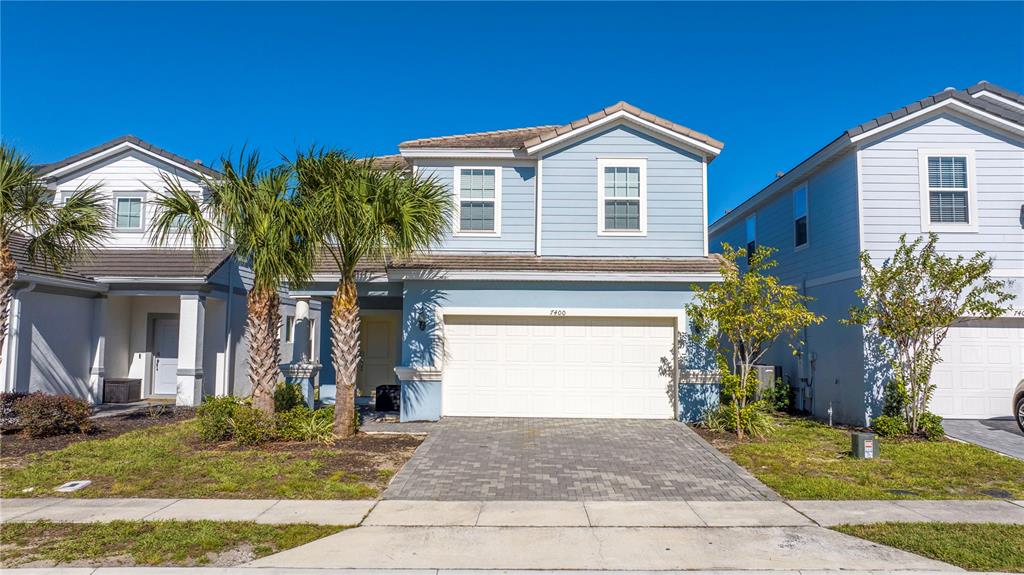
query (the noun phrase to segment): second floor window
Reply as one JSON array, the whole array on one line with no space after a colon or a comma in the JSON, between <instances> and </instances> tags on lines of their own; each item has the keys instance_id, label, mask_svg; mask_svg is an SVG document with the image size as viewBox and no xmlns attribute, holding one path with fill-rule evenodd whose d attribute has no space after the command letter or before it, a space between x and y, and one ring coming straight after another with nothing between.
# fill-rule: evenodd
<instances>
[{"instance_id":1,"label":"second floor window","mask_svg":"<svg viewBox=\"0 0 1024 575\"><path fill-rule=\"evenodd\" d=\"M456 193L458 208L459 233L470 235L497 235L500 231L500 168L482 167L456 168Z\"/></svg>"},{"instance_id":2,"label":"second floor window","mask_svg":"<svg viewBox=\"0 0 1024 575\"><path fill-rule=\"evenodd\" d=\"M646 230L646 190L645 159L598 159L599 199L598 207L599 215L598 230L601 235L642 235Z\"/></svg>"},{"instance_id":3,"label":"second floor window","mask_svg":"<svg viewBox=\"0 0 1024 575\"><path fill-rule=\"evenodd\" d=\"M751 215L746 218L745 223L746 240L747 262L749 264L753 255L757 248L756 237L756 215Z\"/></svg>"},{"instance_id":4,"label":"second floor window","mask_svg":"<svg viewBox=\"0 0 1024 575\"><path fill-rule=\"evenodd\" d=\"M793 193L794 242L794 247L798 248L804 246L808 243L808 201L807 188L806 184L797 188Z\"/></svg>"},{"instance_id":5,"label":"second floor window","mask_svg":"<svg viewBox=\"0 0 1024 575\"><path fill-rule=\"evenodd\" d=\"M968 172L966 156L928 156L927 163L928 190L930 219L931 223L969 223L968 192Z\"/></svg>"},{"instance_id":6,"label":"second floor window","mask_svg":"<svg viewBox=\"0 0 1024 575\"><path fill-rule=\"evenodd\" d=\"M142 230L142 197L119 197L115 199L115 228L119 230Z\"/></svg>"}]
</instances>

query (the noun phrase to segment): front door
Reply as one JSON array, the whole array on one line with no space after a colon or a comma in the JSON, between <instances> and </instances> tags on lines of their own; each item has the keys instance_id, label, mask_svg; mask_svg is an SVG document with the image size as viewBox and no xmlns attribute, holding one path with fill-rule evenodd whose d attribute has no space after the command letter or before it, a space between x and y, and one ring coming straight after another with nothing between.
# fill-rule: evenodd
<instances>
[{"instance_id":1,"label":"front door","mask_svg":"<svg viewBox=\"0 0 1024 575\"><path fill-rule=\"evenodd\" d=\"M152 393L160 395L173 395L177 393L176 377L178 357L179 320L175 318L158 318L153 321L153 336L154 380Z\"/></svg>"},{"instance_id":2,"label":"front door","mask_svg":"<svg viewBox=\"0 0 1024 575\"><path fill-rule=\"evenodd\" d=\"M381 385L396 384L396 376L394 372L397 356L397 334L398 317L390 315L366 316L361 318L361 348L362 358L360 368L357 374L357 396L369 396Z\"/></svg>"}]
</instances>

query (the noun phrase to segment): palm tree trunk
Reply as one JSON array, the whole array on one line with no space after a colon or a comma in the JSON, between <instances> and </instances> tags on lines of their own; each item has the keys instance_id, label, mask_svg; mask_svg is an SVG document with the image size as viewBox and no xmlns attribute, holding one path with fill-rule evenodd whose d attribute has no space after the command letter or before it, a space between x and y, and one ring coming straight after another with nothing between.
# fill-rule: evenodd
<instances>
[{"instance_id":1,"label":"palm tree trunk","mask_svg":"<svg viewBox=\"0 0 1024 575\"><path fill-rule=\"evenodd\" d=\"M280 343L278 337L280 326L280 314L279 297L276 292L252 289L247 296L248 314L246 329L249 351L249 366L248 375L252 392L253 406L268 414L274 414L273 392L280 378Z\"/></svg>"},{"instance_id":2,"label":"palm tree trunk","mask_svg":"<svg viewBox=\"0 0 1024 575\"><path fill-rule=\"evenodd\" d=\"M331 316L332 346L332 355L336 376L336 398L334 420L334 433L340 438L351 438L356 432L354 399L357 373L361 356L360 349L360 322L356 283L353 277L344 276L338 286L333 300Z\"/></svg>"},{"instance_id":3,"label":"palm tree trunk","mask_svg":"<svg viewBox=\"0 0 1024 575\"><path fill-rule=\"evenodd\" d=\"M9 312L13 291L14 280L16 271L16 263L12 255L7 242L4 238L0 238L0 360L3 360L4 346L8 332Z\"/></svg>"}]
</instances>

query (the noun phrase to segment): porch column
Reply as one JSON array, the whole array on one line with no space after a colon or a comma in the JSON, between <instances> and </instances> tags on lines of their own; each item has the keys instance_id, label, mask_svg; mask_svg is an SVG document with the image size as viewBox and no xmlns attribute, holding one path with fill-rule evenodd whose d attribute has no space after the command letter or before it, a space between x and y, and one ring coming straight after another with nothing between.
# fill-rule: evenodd
<instances>
[{"instance_id":1,"label":"porch column","mask_svg":"<svg viewBox=\"0 0 1024 575\"><path fill-rule=\"evenodd\" d=\"M182 406L195 406L201 404L203 393L203 347L206 297L195 294L184 294L180 296L179 317L179 331L177 377L177 391L176 404Z\"/></svg>"},{"instance_id":2,"label":"porch column","mask_svg":"<svg viewBox=\"0 0 1024 575\"><path fill-rule=\"evenodd\" d=\"M105 338L107 318L107 308L108 300L106 295L97 297L93 301L92 342L92 358L90 367L89 384L93 404L99 404L103 402L103 390L105 375Z\"/></svg>"},{"instance_id":3,"label":"porch column","mask_svg":"<svg viewBox=\"0 0 1024 575\"><path fill-rule=\"evenodd\" d=\"M310 348L311 336L309 314L310 308L309 304L310 300L310 296L297 296L295 306L295 320L293 337L292 356L291 361L293 363L305 360L312 360L312 354Z\"/></svg>"}]
</instances>

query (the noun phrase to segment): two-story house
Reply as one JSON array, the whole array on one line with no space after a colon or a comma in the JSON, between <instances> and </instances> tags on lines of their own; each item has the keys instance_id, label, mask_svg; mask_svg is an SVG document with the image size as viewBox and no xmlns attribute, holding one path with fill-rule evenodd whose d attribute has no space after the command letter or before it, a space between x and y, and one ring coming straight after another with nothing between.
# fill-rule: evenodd
<instances>
[{"instance_id":1,"label":"two-story house","mask_svg":"<svg viewBox=\"0 0 1024 575\"><path fill-rule=\"evenodd\" d=\"M399 154L377 160L402 164L422 177L434 177L451 189L456 211L450 236L426 254L365 269L359 279L363 348L358 395L369 401L379 386L400 383L402 420L435 419L442 416L588 417L601 418L674 418L678 409L676 374L662 362L674 363L678 333L686 327L684 307L692 298L692 285L719 280L719 259L708 254L706 168L724 146L714 139L621 102L563 126L545 126L415 140L399 144ZM310 286L291 295L323 298L332 295L338 274L326 262ZM326 322L321 322L322 386L333 382Z\"/></svg>"},{"instance_id":2,"label":"two-story house","mask_svg":"<svg viewBox=\"0 0 1024 575\"><path fill-rule=\"evenodd\" d=\"M892 256L902 233L912 238L931 232L939 234L939 246L947 255L969 257L980 249L995 259L994 277L1013 281L1014 309L1003 318L985 321L965 318L950 330L932 380L937 387L930 409L945 418L985 418L1011 415L1011 393L1024 376L1024 192L1024 95L984 82L963 90L949 89L852 128L738 206L709 227L713 251L725 241L734 246L764 245L778 248L776 275L815 298L809 307L829 319L799 335L804 343L795 357L786 345L777 345L765 362L783 367L786 378L797 388L798 405L818 416L863 425L879 412L886 370L861 328L839 324L858 299L854 292L862 284L858 253L866 250L877 264Z\"/></svg>"},{"instance_id":3,"label":"two-story house","mask_svg":"<svg viewBox=\"0 0 1024 575\"><path fill-rule=\"evenodd\" d=\"M89 258L59 272L28 261L25 238L14 238L13 253L18 264L9 331L0 368L4 391L39 391L68 394L101 403L105 381L136 380L142 397L174 399L178 405L197 405L205 394L248 394L244 333L247 289L251 275L222 245L195 256L189 243L173 248L154 248L146 232L151 217L153 193L163 189L165 175L176 179L198 196L206 193L202 177L217 177L217 171L126 135L55 163L37 166L38 173L53 191L56 203L79 188L97 184L110 202L111 227L109 240ZM291 361L293 329L283 327L283 361ZM293 303L287 300L283 312L294 318ZM313 302L313 316L318 315L318 303Z\"/></svg>"}]
</instances>

